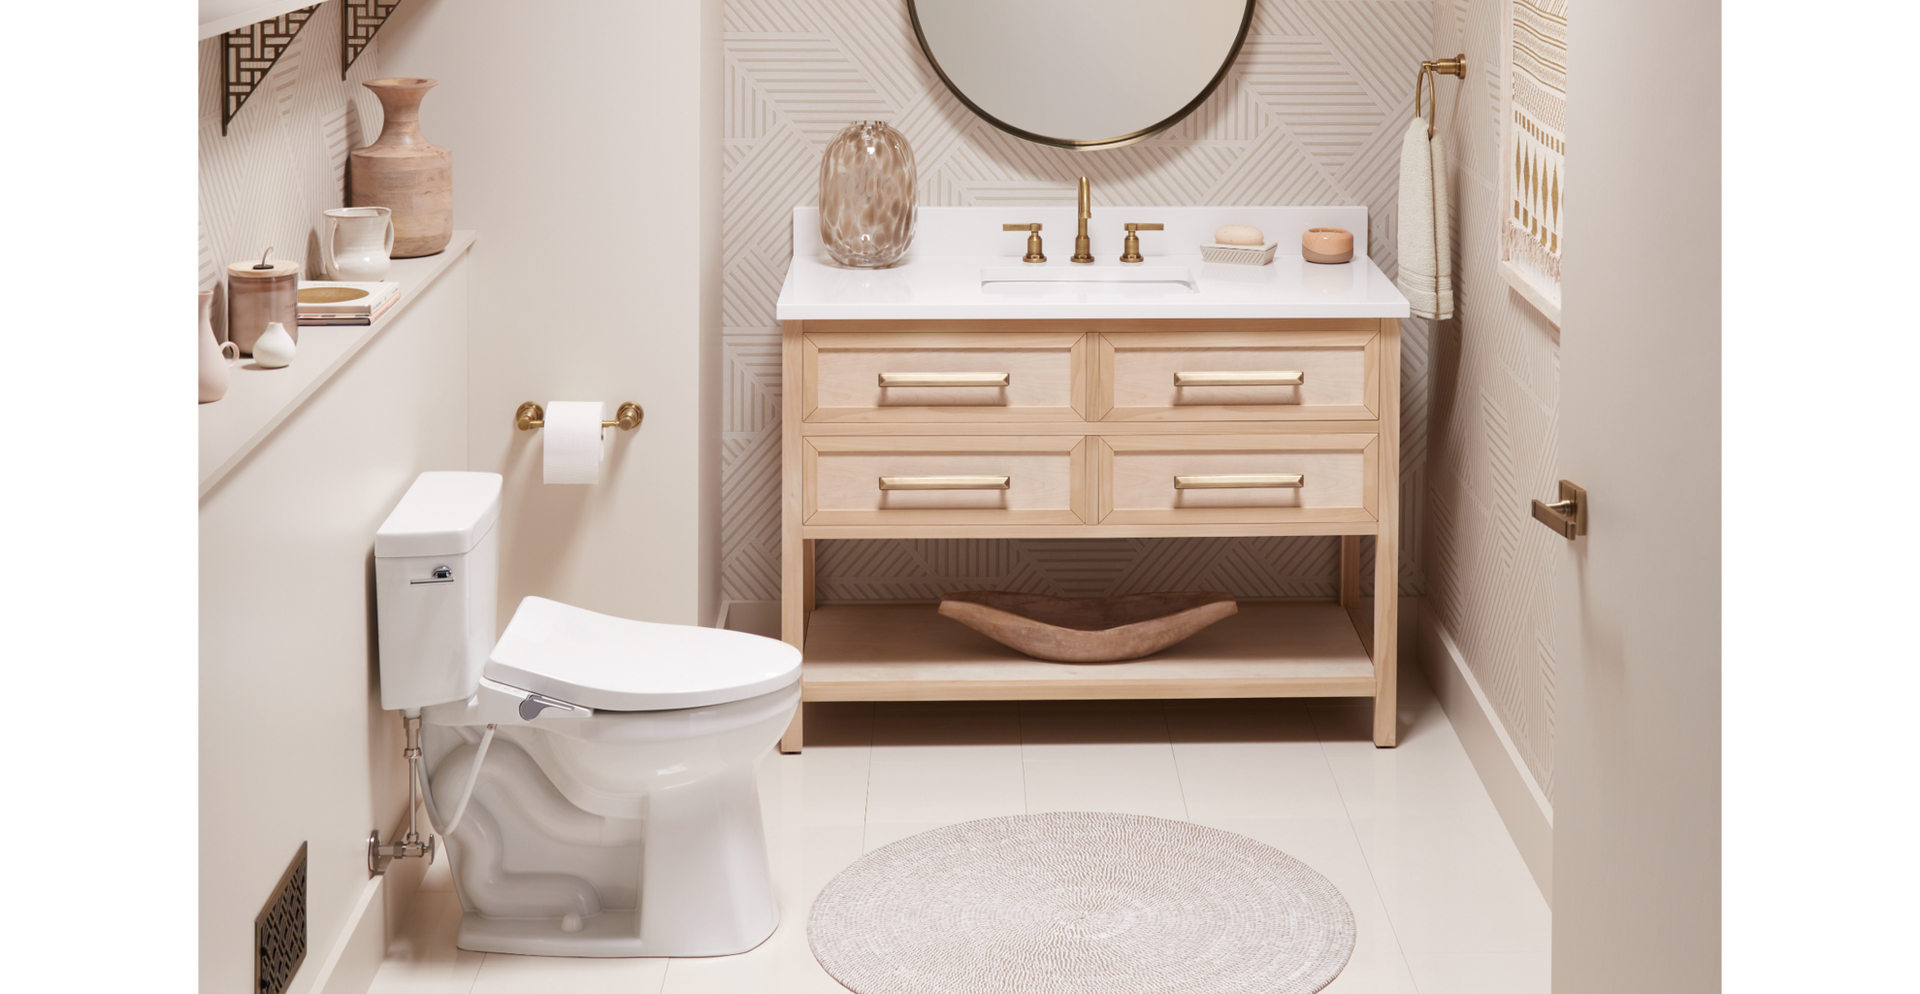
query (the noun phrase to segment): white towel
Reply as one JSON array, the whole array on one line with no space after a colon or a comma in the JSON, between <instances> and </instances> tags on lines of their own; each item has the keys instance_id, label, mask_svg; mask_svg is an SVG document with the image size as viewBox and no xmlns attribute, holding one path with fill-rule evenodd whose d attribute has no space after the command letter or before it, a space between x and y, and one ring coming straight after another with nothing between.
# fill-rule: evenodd
<instances>
[{"instance_id":1,"label":"white towel","mask_svg":"<svg viewBox=\"0 0 1920 994\"><path fill-rule=\"evenodd\" d=\"M1436 134L1429 140L1424 119L1416 115L1403 140L1398 207L1398 286L1410 301L1413 316L1431 319L1453 318L1453 292L1451 280L1450 235L1446 156L1443 137Z\"/></svg>"}]
</instances>

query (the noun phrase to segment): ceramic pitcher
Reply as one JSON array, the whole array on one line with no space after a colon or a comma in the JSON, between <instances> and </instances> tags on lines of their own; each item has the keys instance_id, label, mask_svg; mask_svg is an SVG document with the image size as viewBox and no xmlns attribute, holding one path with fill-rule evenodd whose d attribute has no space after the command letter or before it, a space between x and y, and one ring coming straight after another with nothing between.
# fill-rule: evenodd
<instances>
[{"instance_id":1,"label":"ceramic pitcher","mask_svg":"<svg viewBox=\"0 0 1920 994\"><path fill-rule=\"evenodd\" d=\"M326 230L322 239L323 262L330 278L337 281L374 282L383 280L389 268L395 237L395 229L389 207L373 206L325 210Z\"/></svg>"},{"instance_id":2,"label":"ceramic pitcher","mask_svg":"<svg viewBox=\"0 0 1920 994\"><path fill-rule=\"evenodd\" d=\"M238 360L239 348L234 342L220 343L216 340L211 322L211 310L214 291L199 291L199 319L197 332L199 340L199 403L215 402L223 398L230 384L230 367Z\"/></svg>"}]
</instances>

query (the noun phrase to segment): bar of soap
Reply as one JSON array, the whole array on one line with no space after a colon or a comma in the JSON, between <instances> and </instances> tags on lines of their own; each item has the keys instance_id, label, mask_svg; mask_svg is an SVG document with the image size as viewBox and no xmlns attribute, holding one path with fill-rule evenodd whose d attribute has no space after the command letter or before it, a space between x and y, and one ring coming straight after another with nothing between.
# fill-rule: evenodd
<instances>
[{"instance_id":1,"label":"bar of soap","mask_svg":"<svg viewBox=\"0 0 1920 994\"><path fill-rule=\"evenodd\" d=\"M1225 245L1235 245L1258 246L1264 245L1264 236L1260 229L1246 225L1227 224L1219 227L1215 233L1215 243Z\"/></svg>"}]
</instances>

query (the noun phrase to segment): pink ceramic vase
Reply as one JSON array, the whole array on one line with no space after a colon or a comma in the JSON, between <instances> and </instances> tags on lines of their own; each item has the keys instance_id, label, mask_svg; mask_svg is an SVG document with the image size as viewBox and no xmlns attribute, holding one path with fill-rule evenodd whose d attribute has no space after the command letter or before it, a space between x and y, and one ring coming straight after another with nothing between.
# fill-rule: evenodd
<instances>
[{"instance_id":1,"label":"pink ceramic vase","mask_svg":"<svg viewBox=\"0 0 1920 994\"><path fill-rule=\"evenodd\" d=\"M221 344L215 337L211 321L211 312L214 290L199 291L199 402L204 404L222 399L230 386L230 368L238 359L238 346L231 342Z\"/></svg>"}]
</instances>

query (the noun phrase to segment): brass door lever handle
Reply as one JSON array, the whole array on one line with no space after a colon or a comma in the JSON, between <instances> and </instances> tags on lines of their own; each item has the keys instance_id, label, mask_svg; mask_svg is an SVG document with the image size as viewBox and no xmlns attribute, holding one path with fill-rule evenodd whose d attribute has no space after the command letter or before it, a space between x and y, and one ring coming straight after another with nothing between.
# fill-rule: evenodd
<instances>
[{"instance_id":1,"label":"brass door lever handle","mask_svg":"<svg viewBox=\"0 0 1920 994\"><path fill-rule=\"evenodd\" d=\"M1164 230L1164 223L1125 223L1124 228L1127 233L1124 240L1123 251L1119 261L1123 263L1142 263L1145 258L1141 255L1137 231L1157 231Z\"/></svg>"},{"instance_id":2,"label":"brass door lever handle","mask_svg":"<svg viewBox=\"0 0 1920 994\"><path fill-rule=\"evenodd\" d=\"M1021 260L1026 263L1043 263L1047 261L1042 251L1042 241L1039 233L1042 229L1042 225L1038 223L1028 224L1003 224L1003 231L1029 231L1025 256Z\"/></svg>"},{"instance_id":3,"label":"brass door lever handle","mask_svg":"<svg viewBox=\"0 0 1920 994\"><path fill-rule=\"evenodd\" d=\"M1559 483L1559 500L1548 504L1535 498L1532 502L1532 516L1570 541L1587 533L1587 501L1586 490L1562 479Z\"/></svg>"}]
</instances>

